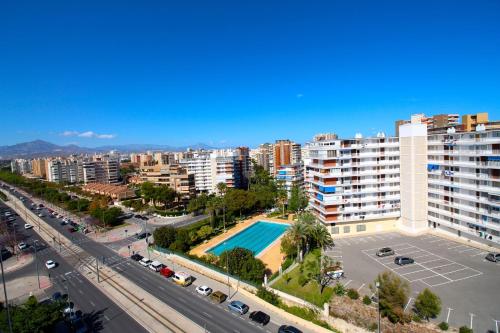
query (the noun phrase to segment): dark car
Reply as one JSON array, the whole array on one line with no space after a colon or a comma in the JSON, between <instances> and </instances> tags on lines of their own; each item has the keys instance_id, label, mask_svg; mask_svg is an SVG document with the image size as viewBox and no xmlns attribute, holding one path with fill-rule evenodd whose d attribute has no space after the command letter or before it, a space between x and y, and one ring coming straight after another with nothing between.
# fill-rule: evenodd
<instances>
[{"instance_id":1,"label":"dark car","mask_svg":"<svg viewBox=\"0 0 500 333\"><path fill-rule=\"evenodd\" d=\"M400 265L400 266L414 263L414 259L410 258L411 257L397 256L394 261L395 264Z\"/></svg>"},{"instance_id":2,"label":"dark car","mask_svg":"<svg viewBox=\"0 0 500 333\"><path fill-rule=\"evenodd\" d=\"M2 248L0 252L0 253L2 260L5 260L11 257L12 255L12 253L8 250L6 248Z\"/></svg>"},{"instance_id":3,"label":"dark car","mask_svg":"<svg viewBox=\"0 0 500 333\"><path fill-rule=\"evenodd\" d=\"M148 232L146 233L137 234L136 238L139 239L145 239L147 237L151 236L151 233Z\"/></svg>"},{"instance_id":4,"label":"dark car","mask_svg":"<svg viewBox=\"0 0 500 333\"><path fill-rule=\"evenodd\" d=\"M143 259L143 255L142 257L141 255L136 253L137 254L133 254L131 257L131 259L135 261L139 261Z\"/></svg>"},{"instance_id":5,"label":"dark car","mask_svg":"<svg viewBox=\"0 0 500 333\"><path fill-rule=\"evenodd\" d=\"M393 255L395 254L394 250L388 247L384 247L386 248L382 248L377 251L376 254L379 257L383 257Z\"/></svg>"},{"instance_id":6,"label":"dark car","mask_svg":"<svg viewBox=\"0 0 500 333\"><path fill-rule=\"evenodd\" d=\"M68 224L68 222L63 220L63 221L60 222L60 225L63 226Z\"/></svg>"},{"instance_id":7,"label":"dark car","mask_svg":"<svg viewBox=\"0 0 500 333\"><path fill-rule=\"evenodd\" d=\"M283 325L279 327L278 332L279 333L302 333L302 331L292 326L284 325Z\"/></svg>"},{"instance_id":8,"label":"dark car","mask_svg":"<svg viewBox=\"0 0 500 333\"><path fill-rule=\"evenodd\" d=\"M268 324L270 320L270 316L267 314L261 311L254 311L250 313L249 318L253 321L258 323L264 325Z\"/></svg>"},{"instance_id":9,"label":"dark car","mask_svg":"<svg viewBox=\"0 0 500 333\"><path fill-rule=\"evenodd\" d=\"M486 257L484 258L487 260L493 262L500 262L500 253L488 253Z\"/></svg>"},{"instance_id":10,"label":"dark car","mask_svg":"<svg viewBox=\"0 0 500 333\"><path fill-rule=\"evenodd\" d=\"M78 231L78 229L74 227L71 227L68 229L70 233L73 233Z\"/></svg>"},{"instance_id":11,"label":"dark car","mask_svg":"<svg viewBox=\"0 0 500 333\"><path fill-rule=\"evenodd\" d=\"M142 219L142 215L138 214L134 215L135 218L139 218Z\"/></svg>"}]
</instances>

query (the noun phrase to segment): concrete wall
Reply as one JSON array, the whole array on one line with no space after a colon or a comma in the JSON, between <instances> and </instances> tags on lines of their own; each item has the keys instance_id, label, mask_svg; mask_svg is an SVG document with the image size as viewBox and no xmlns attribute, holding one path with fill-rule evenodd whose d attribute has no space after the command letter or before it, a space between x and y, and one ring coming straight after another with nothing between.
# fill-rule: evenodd
<instances>
[{"instance_id":1,"label":"concrete wall","mask_svg":"<svg viewBox=\"0 0 500 333\"><path fill-rule=\"evenodd\" d=\"M397 231L399 218L394 218L390 218L371 220L362 220L339 224L335 227L339 227L339 233L333 233L334 227L327 227L334 239L339 238L350 237L362 235L373 234L383 232ZM364 231L357 231L356 225L364 225L367 229ZM344 226L348 226L350 230L349 232L345 232Z\"/></svg>"}]
</instances>

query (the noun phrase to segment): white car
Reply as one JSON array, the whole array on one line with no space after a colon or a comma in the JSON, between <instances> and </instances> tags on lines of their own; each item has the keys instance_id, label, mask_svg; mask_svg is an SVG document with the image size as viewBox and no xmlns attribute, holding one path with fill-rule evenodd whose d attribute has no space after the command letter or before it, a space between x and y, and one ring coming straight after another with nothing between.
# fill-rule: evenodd
<instances>
[{"instance_id":1,"label":"white car","mask_svg":"<svg viewBox=\"0 0 500 333\"><path fill-rule=\"evenodd\" d=\"M45 266L48 268L46 269L51 269L56 267L57 265L57 263L52 260L48 260L47 262L46 260Z\"/></svg>"},{"instance_id":2,"label":"white car","mask_svg":"<svg viewBox=\"0 0 500 333\"><path fill-rule=\"evenodd\" d=\"M28 245L26 243L22 242L18 244L18 248L21 250L27 249L28 247Z\"/></svg>"},{"instance_id":3,"label":"white car","mask_svg":"<svg viewBox=\"0 0 500 333\"><path fill-rule=\"evenodd\" d=\"M211 294L212 293L212 289L210 287L206 286L198 286L196 289L197 292L202 295L207 296Z\"/></svg>"},{"instance_id":4,"label":"white car","mask_svg":"<svg viewBox=\"0 0 500 333\"><path fill-rule=\"evenodd\" d=\"M26 230L33 228L33 225L29 224L25 224L24 227Z\"/></svg>"},{"instance_id":5,"label":"white car","mask_svg":"<svg viewBox=\"0 0 500 333\"><path fill-rule=\"evenodd\" d=\"M139 262L142 266L147 267L153 262L150 259L144 258L139 261Z\"/></svg>"},{"instance_id":6,"label":"white car","mask_svg":"<svg viewBox=\"0 0 500 333\"><path fill-rule=\"evenodd\" d=\"M44 217L45 216L41 213L37 215L40 217Z\"/></svg>"}]
</instances>

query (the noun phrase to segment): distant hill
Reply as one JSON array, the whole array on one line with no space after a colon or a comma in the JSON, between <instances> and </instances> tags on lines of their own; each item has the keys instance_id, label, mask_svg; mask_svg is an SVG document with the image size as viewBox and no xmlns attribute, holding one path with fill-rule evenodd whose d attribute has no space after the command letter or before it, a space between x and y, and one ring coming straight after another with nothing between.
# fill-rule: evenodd
<instances>
[{"instance_id":1,"label":"distant hill","mask_svg":"<svg viewBox=\"0 0 500 333\"><path fill-rule=\"evenodd\" d=\"M110 145L92 148L73 145L60 146L43 140L35 140L35 141L20 143L8 146L0 146L0 159L21 158L30 158L48 156L67 156L73 154L89 154L102 152L106 152L111 150L115 150L126 153L133 152L140 152L150 150L159 151L184 151L189 148L196 149L206 149L208 150L216 148L200 143L190 146L180 147L175 147L167 145L147 144Z\"/></svg>"}]
</instances>

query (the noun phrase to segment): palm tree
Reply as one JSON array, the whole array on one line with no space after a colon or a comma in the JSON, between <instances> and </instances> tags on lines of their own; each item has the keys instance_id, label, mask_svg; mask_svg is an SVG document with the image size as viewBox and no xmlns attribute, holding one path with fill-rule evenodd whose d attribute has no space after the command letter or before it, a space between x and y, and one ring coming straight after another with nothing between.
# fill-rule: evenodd
<instances>
[{"instance_id":1,"label":"palm tree","mask_svg":"<svg viewBox=\"0 0 500 333\"><path fill-rule=\"evenodd\" d=\"M297 260L301 260L300 254L304 244L307 240L307 226L299 221L296 221L291 227L288 232L289 233L296 244L297 248Z\"/></svg>"},{"instance_id":2,"label":"palm tree","mask_svg":"<svg viewBox=\"0 0 500 333\"><path fill-rule=\"evenodd\" d=\"M326 246L332 246L333 244L333 240L331 235L323 224L317 223L315 225L310 228L310 235L312 239L319 248L323 248Z\"/></svg>"},{"instance_id":3,"label":"palm tree","mask_svg":"<svg viewBox=\"0 0 500 333\"><path fill-rule=\"evenodd\" d=\"M277 192L277 199L278 203L282 205L282 212L283 218L285 215L285 205L287 202L288 198L288 194L283 181L281 181L277 183L278 187Z\"/></svg>"}]
</instances>

